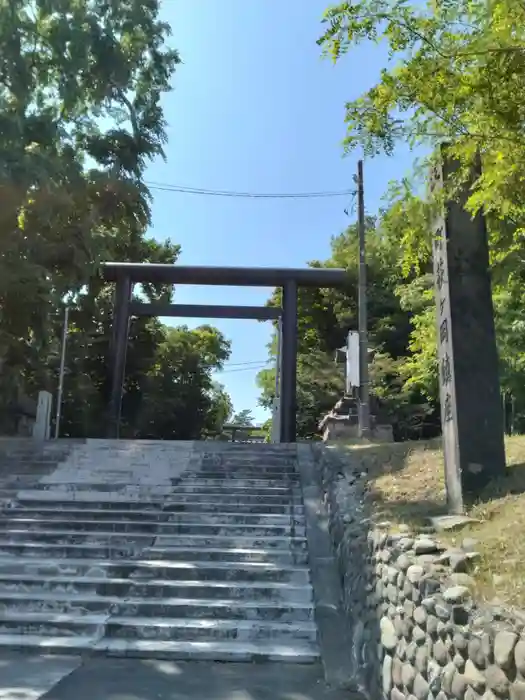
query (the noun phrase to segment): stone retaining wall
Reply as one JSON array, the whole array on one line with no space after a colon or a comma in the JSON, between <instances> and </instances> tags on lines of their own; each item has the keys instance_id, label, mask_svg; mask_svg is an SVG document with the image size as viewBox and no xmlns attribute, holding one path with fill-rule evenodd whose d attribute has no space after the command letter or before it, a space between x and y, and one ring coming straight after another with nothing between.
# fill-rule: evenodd
<instances>
[{"instance_id":1,"label":"stone retaining wall","mask_svg":"<svg viewBox=\"0 0 525 700\"><path fill-rule=\"evenodd\" d=\"M389 523L375 523L368 493L368 476L359 466L353 467L347 458L343 461L336 451L325 448L316 448L317 467L330 517L330 529L337 556L343 586L344 608L352 640L352 675L359 688L371 699L386 698L390 700L470 700L525 699L525 614L496 607L480 608L470 595L474 582L469 573L479 555L475 552L475 542L465 540L461 548L447 551L430 531L413 533L406 527L393 529Z\"/></svg>"}]
</instances>

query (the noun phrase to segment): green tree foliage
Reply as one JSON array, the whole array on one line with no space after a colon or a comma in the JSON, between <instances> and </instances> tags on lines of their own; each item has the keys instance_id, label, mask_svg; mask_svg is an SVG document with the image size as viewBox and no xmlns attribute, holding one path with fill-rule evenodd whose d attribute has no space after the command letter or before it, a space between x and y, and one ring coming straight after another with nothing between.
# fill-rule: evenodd
<instances>
[{"instance_id":1,"label":"green tree foliage","mask_svg":"<svg viewBox=\"0 0 525 700\"><path fill-rule=\"evenodd\" d=\"M213 383L211 374L214 369L220 369L230 353L229 343L214 328L203 326L191 331L185 326L165 331L165 337L157 348L154 364L143 378L143 393L138 420L131 415L130 427L135 426L135 437L159 437L165 439L196 439L209 432L220 432L224 416L226 397L223 390Z\"/></svg>"},{"instance_id":2,"label":"green tree foliage","mask_svg":"<svg viewBox=\"0 0 525 700\"><path fill-rule=\"evenodd\" d=\"M145 260L149 252L173 259L178 252L177 247L151 245L142 238L149 219L148 193L141 179L147 160L161 154L165 138L164 123L159 101L161 93L169 89L169 80L179 59L177 53L164 47L168 29L158 21L158 2L154 0L139 3L110 0L0 0L0 8L0 184L0 298L1 318L0 355L11 368L23 363L29 346L37 357L51 339L53 314L64 294L79 291L96 272L98 262L103 259Z\"/></svg>"},{"instance_id":3,"label":"green tree foliage","mask_svg":"<svg viewBox=\"0 0 525 700\"><path fill-rule=\"evenodd\" d=\"M251 410L249 409L244 409L234 415L232 419L232 424L238 426L250 426L254 424L255 419Z\"/></svg>"},{"instance_id":4,"label":"green tree foliage","mask_svg":"<svg viewBox=\"0 0 525 700\"><path fill-rule=\"evenodd\" d=\"M356 2L342 2L328 9L325 16L326 30L319 42L335 62L363 41L387 45L391 58L376 84L346 106L347 150L362 145L367 154L392 153L398 140L431 146L440 141L450 142L452 152L463 166L457 179L466 178L475 152L482 154L483 174L472 191L468 206L474 212L483 207L489 218L496 274L512 275L516 260L522 256L525 219L525 201L521 184L525 175L525 146L523 136L525 109L521 98L525 85L524 41L525 37L525 7L520 0L441 0L427 4L395 0L363 0ZM403 242L411 249L421 247L424 229L406 231Z\"/></svg>"},{"instance_id":5,"label":"green tree foliage","mask_svg":"<svg viewBox=\"0 0 525 700\"><path fill-rule=\"evenodd\" d=\"M515 314L523 275L523 248L525 216L522 182L525 175L525 154L523 137L524 111L521 97L525 78L524 48L525 6L516 0L437 2L428 5L389 0L365 0L357 3L339 3L326 12L326 30L320 42L335 61L362 41L381 42L389 47L391 60L376 83L363 95L347 104L347 149L362 145L367 153L393 152L398 139L431 146L440 141L450 142L452 152L463 166L450 194L467 174L475 152L481 153L483 174L473 189L468 204L473 213L483 207L488 219L498 332L504 385L514 385L514 393L522 381L514 334L517 329ZM429 271L431 204L416 196L406 182L391 191L389 217L394 219L405 218L406 224L398 241L401 251L400 265L407 276L414 268ZM432 294L427 286L424 295L427 307L416 312L412 342L412 379L429 390L435 382L435 333L431 318ZM414 179L417 188L426 172L426 160ZM415 300L409 288L402 294L406 304Z\"/></svg>"},{"instance_id":6,"label":"green tree foliage","mask_svg":"<svg viewBox=\"0 0 525 700\"><path fill-rule=\"evenodd\" d=\"M298 354L297 373L297 430L298 436L304 439L315 439L318 435L318 426L320 418L332 408L336 400L342 395L344 388L344 374L340 367L336 366L333 356L324 352L312 350L300 350ZM260 371L257 380L258 385L261 390L260 405L271 410L275 396L275 370L269 369ZM310 339L311 341L316 329L311 328ZM269 435L270 424L266 428Z\"/></svg>"},{"instance_id":7,"label":"green tree foliage","mask_svg":"<svg viewBox=\"0 0 525 700\"><path fill-rule=\"evenodd\" d=\"M124 437L174 439L193 439L209 432L220 431L224 413L228 409L229 397L211 378L212 371L220 368L230 352L230 345L219 332L207 325L191 331L185 327L168 328L156 320L143 317L132 317L130 325L129 340L126 358L126 370L122 410L121 433ZM105 436L109 379L107 363L111 333L110 299L105 295L105 309L97 299L96 315L80 306L72 308L67 350L61 428L61 436ZM52 384L56 386L59 358L53 357L54 374ZM90 324L89 330L84 325L86 316Z\"/></svg>"},{"instance_id":8,"label":"green tree foliage","mask_svg":"<svg viewBox=\"0 0 525 700\"><path fill-rule=\"evenodd\" d=\"M398 261L399 249L395 242L393 230L395 222L392 218L388 219L389 231L386 226L387 217L384 213L379 220L369 216L366 221L368 273L369 338L371 353L371 379L374 396L379 400L383 417L393 422L398 438L414 437L436 433L438 420L434 397L426 398L419 384L407 381L406 361L410 355L412 311L401 302L400 287L404 281ZM318 435L318 422L334 405L344 392L344 366L336 363L336 351L345 346L348 330L357 330L358 261L359 257L357 226L352 224L345 232L332 240L332 255L325 263L313 262L312 266L344 267L348 272L348 281L343 290L300 288L298 303L299 317L297 387L297 422L299 435L304 438ZM258 376L258 384L262 391L260 403L267 408L271 406L275 392L275 370L263 370ZM279 306L280 298L277 292L268 303ZM270 347L270 354L275 357L276 345L275 338Z\"/></svg>"},{"instance_id":9,"label":"green tree foliage","mask_svg":"<svg viewBox=\"0 0 525 700\"><path fill-rule=\"evenodd\" d=\"M214 437L219 437L223 435L224 430L224 425L229 422L233 413L233 404L231 398L224 388L224 386L217 382L213 382L209 394L211 398L212 404L207 416L207 428L206 435Z\"/></svg>"},{"instance_id":10,"label":"green tree foliage","mask_svg":"<svg viewBox=\"0 0 525 700\"><path fill-rule=\"evenodd\" d=\"M522 95L525 82L525 5L517 0L440 0L423 4L405 0L360 0L336 3L326 11L320 46L336 63L363 41L387 48L390 57L375 83L364 94L346 103L346 152L361 147L366 155L393 154L399 141L433 152L436 143L446 143L461 167L445 193L453 198L469 175L474 156L480 154L483 173L473 186L466 205L473 214L483 208L488 223L494 299L503 391L514 398L518 425L525 414L525 354L523 312L525 205L522 183L525 179L524 110ZM438 407L435 312L431 256L431 225L437 203L424 193L432 155L415 164L411 177L392 184L385 197L385 204L376 221L368 220L369 306L372 392L393 419L398 437L414 437L438 430ZM349 286L344 293L317 291L300 294L299 398L305 388L310 392L308 409L299 399L299 421L303 432L313 430L315 421L340 394L339 387L329 387L320 369L304 375L303 358L324 356L327 369L336 347L342 345L347 329L356 329L357 259L355 227L333 240L331 258L323 264L348 268ZM273 393L271 372L264 372L259 379L263 392L261 401L267 405ZM309 410L308 430L302 421Z\"/></svg>"},{"instance_id":11,"label":"green tree foliage","mask_svg":"<svg viewBox=\"0 0 525 700\"><path fill-rule=\"evenodd\" d=\"M0 335L0 404L7 405L20 391L32 395L40 388L56 391L63 317L62 302L66 296L71 306L71 332L69 336L63 422L63 434L104 436L108 390L108 353L111 330L112 290L98 278L99 263L104 260L174 263L180 248L169 241L159 243L144 236L150 220L150 195L142 177L148 161L162 155L166 134L160 96L171 88L171 80L180 57L168 44L169 28L159 20L159 0L0 0ZM122 420L127 434L152 434L154 421L161 434L184 436L212 428L227 411L227 398L210 380L212 367L219 367L229 351L224 338L211 328L166 330L155 319L131 319ZM170 287L144 285L141 291L150 300L166 299L171 293ZM183 396L189 401L187 413L180 410Z\"/></svg>"}]
</instances>

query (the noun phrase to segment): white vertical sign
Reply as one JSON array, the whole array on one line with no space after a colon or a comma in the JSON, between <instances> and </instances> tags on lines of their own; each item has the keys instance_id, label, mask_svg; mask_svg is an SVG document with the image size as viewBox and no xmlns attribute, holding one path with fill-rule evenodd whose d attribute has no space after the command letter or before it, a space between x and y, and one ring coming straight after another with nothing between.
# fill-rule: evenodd
<instances>
[{"instance_id":1,"label":"white vertical sign","mask_svg":"<svg viewBox=\"0 0 525 700\"><path fill-rule=\"evenodd\" d=\"M347 393L351 393L351 387L360 387L359 355L359 333L355 331L349 331L347 339L346 375L346 389Z\"/></svg>"}]
</instances>

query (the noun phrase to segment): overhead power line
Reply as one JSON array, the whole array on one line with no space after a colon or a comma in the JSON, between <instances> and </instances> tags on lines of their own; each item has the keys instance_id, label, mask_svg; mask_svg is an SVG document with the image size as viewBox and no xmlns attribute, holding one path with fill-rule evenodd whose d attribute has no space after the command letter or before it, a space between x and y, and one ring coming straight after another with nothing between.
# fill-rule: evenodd
<instances>
[{"instance_id":1,"label":"overhead power line","mask_svg":"<svg viewBox=\"0 0 525 700\"><path fill-rule=\"evenodd\" d=\"M154 182L145 182L150 189L161 191L208 196L260 199L301 199L342 197L355 196L354 190L329 191L297 192L295 193L262 193L211 189L191 187L173 184Z\"/></svg>"},{"instance_id":2,"label":"overhead power line","mask_svg":"<svg viewBox=\"0 0 525 700\"><path fill-rule=\"evenodd\" d=\"M222 374L227 373L241 372L252 371L260 371L264 369L270 369L267 363L263 365L257 366L244 367L233 369L218 370L218 372Z\"/></svg>"},{"instance_id":3,"label":"overhead power line","mask_svg":"<svg viewBox=\"0 0 525 700\"><path fill-rule=\"evenodd\" d=\"M255 365L267 364L271 362L271 360L263 360L259 361L251 361L235 363L229 363L229 362L224 365L225 368L242 366Z\"/></svg>"}]
</instances>

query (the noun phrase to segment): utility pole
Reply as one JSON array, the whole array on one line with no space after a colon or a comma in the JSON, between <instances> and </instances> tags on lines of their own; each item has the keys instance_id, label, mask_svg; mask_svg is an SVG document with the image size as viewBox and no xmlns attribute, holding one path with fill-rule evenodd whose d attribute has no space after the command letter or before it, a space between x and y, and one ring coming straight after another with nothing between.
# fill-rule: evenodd
<instances>
[{"instance_id":1,"label":"utility pole","mask_svg":"<svg viewBox=\"0 0 525 700\"><path fill-rule=\"evenodd\" d=\"M361 437L370 438L370 410L369 387L368 352L367 292L367 274L366 263L365 230L364 184L363 173L363 161L359 159L358 164L357 184L358 188L358 223L359 245L359 273L358 296L358 315L360 386L359 399L359 424Z\"/></svg>"}]
</instances>

